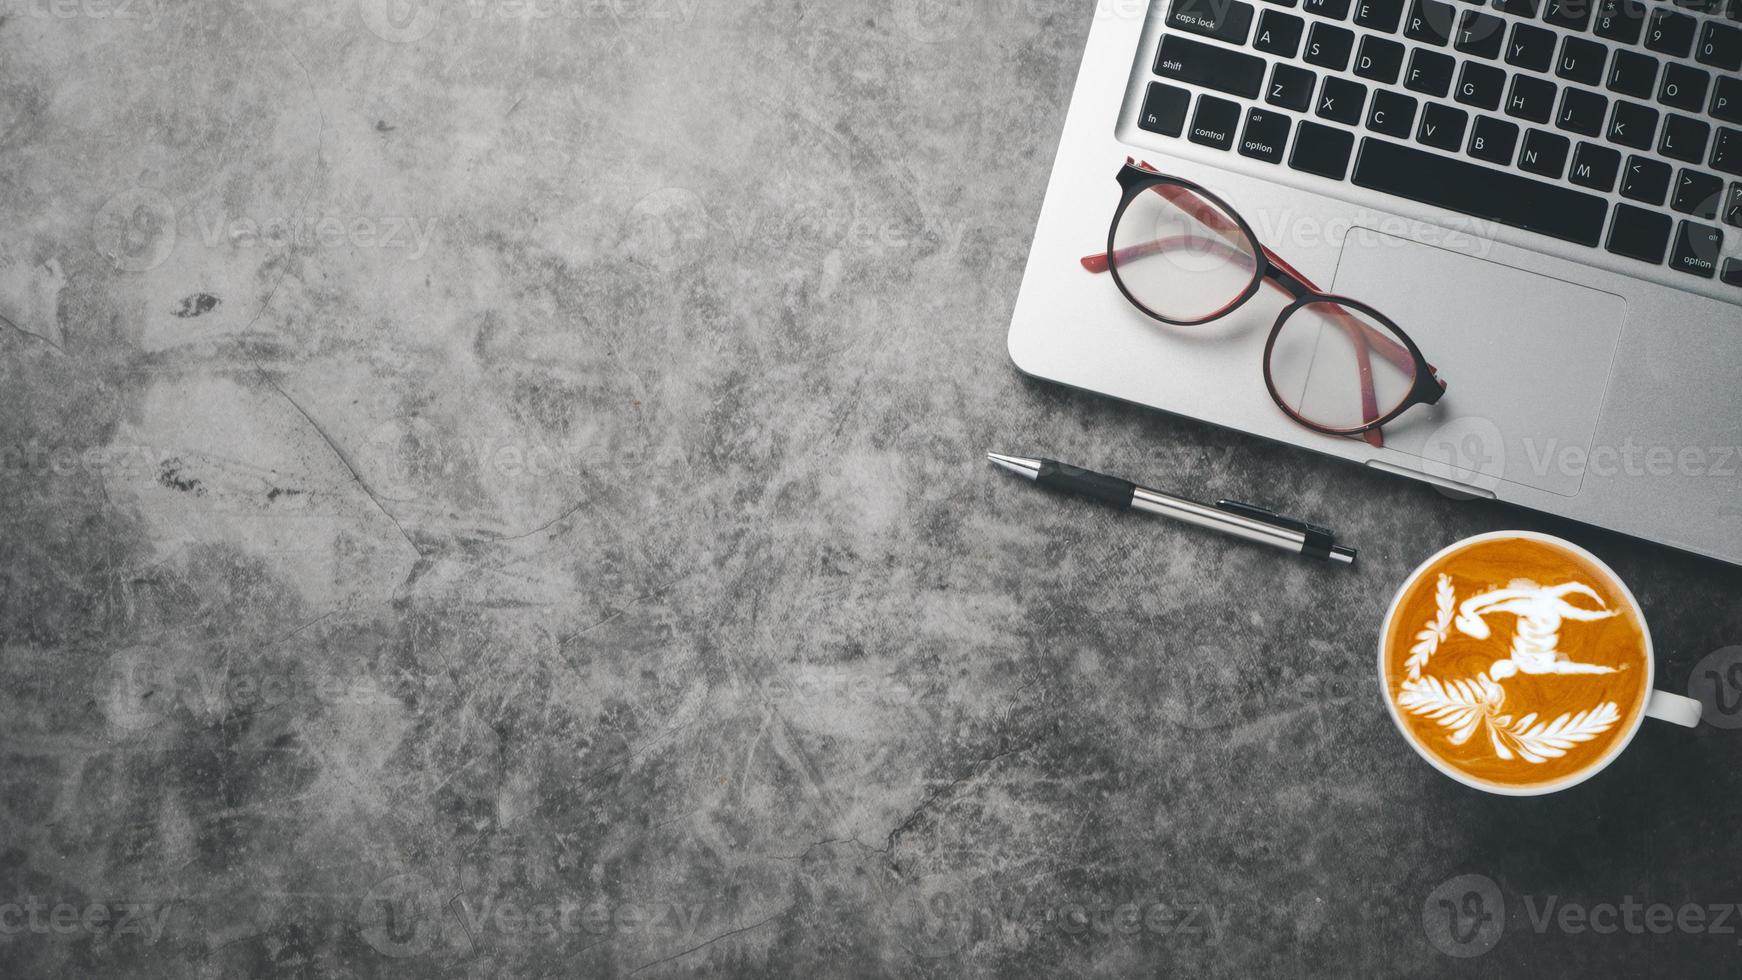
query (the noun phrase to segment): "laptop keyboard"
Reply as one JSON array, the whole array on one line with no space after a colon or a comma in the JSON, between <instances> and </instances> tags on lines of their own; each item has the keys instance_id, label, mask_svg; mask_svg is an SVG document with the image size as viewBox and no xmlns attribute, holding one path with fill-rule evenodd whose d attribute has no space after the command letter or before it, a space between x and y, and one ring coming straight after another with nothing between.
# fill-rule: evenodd
<instances>
[{"instance_id":1,"label":"laptop keyboard","mask_svg":"<svg viewBox=\"0 0 1742 980\"><path fill-rule=\"evenodd\" d=\"M1199 0L1156 0L1167 4L1161 41L1137 124L1148 131L1597 249L1742 289L1742 258L1723 258L1726 237L1742 235L1742 0L1488 0Z\"/></svg>"}]
</instances>

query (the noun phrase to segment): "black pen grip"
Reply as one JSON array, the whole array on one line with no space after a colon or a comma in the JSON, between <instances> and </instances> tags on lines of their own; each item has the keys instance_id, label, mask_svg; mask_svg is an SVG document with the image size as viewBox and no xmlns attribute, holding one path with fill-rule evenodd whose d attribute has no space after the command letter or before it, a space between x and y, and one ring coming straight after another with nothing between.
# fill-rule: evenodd
<instances>
[{"instance_id":1,"label":"black pen grip","mask_svg":"<svg viewBox=\"0 0 1742 980\"><path fill-rule=\"evenodd\" d=\"M1137 485L1132 482L1075 467L1052 460L1042 460L1035 480L1039 485L1065 492L1098 499L1121 508L1129 508Z\"/></svg>"}]
</instances>

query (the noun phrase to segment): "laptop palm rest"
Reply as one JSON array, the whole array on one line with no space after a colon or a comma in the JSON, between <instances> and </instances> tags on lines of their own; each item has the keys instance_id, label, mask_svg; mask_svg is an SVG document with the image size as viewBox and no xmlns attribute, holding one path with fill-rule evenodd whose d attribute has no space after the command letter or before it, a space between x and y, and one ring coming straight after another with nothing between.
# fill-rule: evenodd
<instances>
[{"instance_id":1,"label":"laptop palm rest","mask_svg":"<svg viewBox=\"0 0 1742 980\"><path fill-rule=\"evenodd\" d=\"M1486 497L1503 481L1567 496L1578 494L1584 468L1567 462L1582 460L1593 440L1628 307L1620 296L1357 226L1344 241L1333 291L1361 299L1389 316L1412 336L1449 386L1439 405L1418 407L1387 427L1385 457L1399 469L1424 473L1436 482L1464 486Z\"/></svg>"}]
</instances>

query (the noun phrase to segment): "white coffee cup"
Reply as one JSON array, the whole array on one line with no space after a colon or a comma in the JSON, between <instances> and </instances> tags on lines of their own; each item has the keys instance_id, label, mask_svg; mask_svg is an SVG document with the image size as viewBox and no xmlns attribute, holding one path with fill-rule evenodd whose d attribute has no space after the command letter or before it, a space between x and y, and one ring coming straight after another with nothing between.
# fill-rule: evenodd
<instances>
[{"instance_id":1,"label":"white coffee cup","mask_svg":"<svg viewBox=\"0 0 1742 980\"><path fill-rule=\"evenodd\" d=\"M1583 782L1609 766L1630 743L1647 716L1687 727L1698 726L1703 708L1698 700L1654 688L1655 658L1651 634L1639 603L1623 581L1606 563L1577 545L1557 537L1532 531L1496 531L1470 537L1449 545L1421 563L1399 587L1385 615L1378 638L1378 667L1381 695L1396 727L1416 752L1436 769L1466 786L1505 796L1535 796L1563 790ZM1478 780L1441 759L1419 740L1401 714L1388 688L1386 656L1386 640L1405 597L1409 595L1424 574L1448 555L1484 540L1532 540L1556 547L1584 559L1602 572L1634 613L1641 626L1644 648L1646 700L1642 710L1635 712L1626 730L1612 742L1601 759L1559 780L1522 786L1503 785Z\"/></svg>"}]
</instances>

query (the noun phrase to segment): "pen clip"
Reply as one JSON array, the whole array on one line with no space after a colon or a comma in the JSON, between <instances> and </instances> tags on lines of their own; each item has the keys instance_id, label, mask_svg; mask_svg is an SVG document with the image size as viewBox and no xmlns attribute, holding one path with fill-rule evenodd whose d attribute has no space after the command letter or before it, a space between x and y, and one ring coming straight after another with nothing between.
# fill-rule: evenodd
<instances>
[{"instance_id":1,"label":"pen clip","mask_svg":"<svg viewBox=\"0 0 1742 980\"><path fill-rule=\"evenodd\" d=\"M1322 543L1322 547L1329 547L1335 536L1333 531L1328 528L1295 518L1285 516L1267 508L1223 498L1216 503L1218 509L1286 529L1297 531L1306 536L1309 546Z\"/></svg>"}]
</instances>

